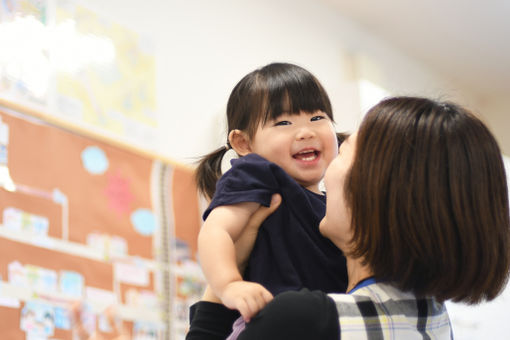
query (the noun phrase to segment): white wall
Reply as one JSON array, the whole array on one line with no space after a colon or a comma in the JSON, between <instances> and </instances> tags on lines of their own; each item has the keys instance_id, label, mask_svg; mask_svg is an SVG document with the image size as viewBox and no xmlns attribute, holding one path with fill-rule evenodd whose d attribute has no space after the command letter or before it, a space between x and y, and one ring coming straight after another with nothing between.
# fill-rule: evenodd
<instances>
[{"instance_id":1,"label":"white wall","mask_svg":"<svg viewBox=\"0 0 510 340\"><path fill-rule=\"evenodd\" d=\"M146 0L142 2L119 0L87 0L86 5L110 18L136 31L147 34L154 40L157 50L157 83L158 115L161 122L158 145L152 146L157 152L180 162L191 163L199 156L225 143L223 115L229 93L237 81L248 72L264 64L275 61L293 62L305 67L319 78L331 97L339 130L353 130L360 118L357 78L361 76L385 88L394 94L417 94L456 100L479 111L488 110L488 122L501 135L507 135L502 123L507 101L502 99L488 102L462 85L448 80L377 38L368 34L357 25L339 16L328 6L314 0L259 0L255 1L201 0ZM498 336L503 328L510 334L504 311L509 307L508 297L504 295L494 303L474 308L452 305L452 319L460 339L474 338L481 334ZM491 310L486 315L477 310Z\"/></svg>"},{"instance_id":2,"label":"white wall","mask_svg":"<svg viewBox=\"0 0 510 340\"><path fill-rule=\"evenodd\" d=\"M510 136L509 132L510 128L510 98L507 93L505 96L497 96L490 98L485 98L480 107L480 112L485 114L485 120L488 125L497 138L503 153L506 155L510 155Z\"/></svg>"},{"instance_id":3,"label":"white wall","mask_svg":"<svg viewBox=\"0 0 510 340\"><path fill-rule=\"evenodd\" d=\"M375 37L368 34L355 24L339 16L326 5L313 0L260 0L256 1L202 0L171 1L147 0L142 3L134 2L128 6L122 0L87 0L86 5L123 25L150 36L156 44L158 114L161 122L158 145L152 146L157 152L180 162L191 163L199 156L224 143L224 111L229 93L239 79L255 68L274 61L293 62L305 67L320 79L331 97L339 130L352 130L358 122L360 112L356 77L361 75L375 80L395 94L421 94L455 99L469 104L476 101L476 96L449 82Z\"/></svg>"}]
</instances>

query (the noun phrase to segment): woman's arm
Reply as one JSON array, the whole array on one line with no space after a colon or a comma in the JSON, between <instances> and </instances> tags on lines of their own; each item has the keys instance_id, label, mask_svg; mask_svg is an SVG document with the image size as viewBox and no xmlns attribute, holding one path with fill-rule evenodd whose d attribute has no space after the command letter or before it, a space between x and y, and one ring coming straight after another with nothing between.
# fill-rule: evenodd
<instances>
[{"instance_id":1,"label":"woman's arm","mask_svg":"<svg viewBox=\"0 0 510 340\"><path fill-rule=\"evenodd\" d=\"M324 293L319 291L311 291L304 289L300 291L290 291L279 294L249 322L243 332L239 335L238 340L273 340L289 339L298 340L311 340L315 339L328 340L338 340L340 332L338 317L338 313L334 301Z\"/></svg>"}]
</instances>

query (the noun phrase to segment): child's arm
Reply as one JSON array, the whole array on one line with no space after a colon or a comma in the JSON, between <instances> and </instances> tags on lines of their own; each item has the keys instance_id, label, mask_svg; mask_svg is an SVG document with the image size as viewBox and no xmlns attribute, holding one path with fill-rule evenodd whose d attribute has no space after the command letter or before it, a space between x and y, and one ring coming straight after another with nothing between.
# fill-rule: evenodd
<instances>
[{"instance_id":1,"label":"child's arm","mask_svg":"<svg viewBox=\"0 0 510 340\"><path fill-rule=\"evenodd\" d=\"M272 294L259 284L251 282L244 282L236 264L236 256L234 242L238 238L255 210L259 207L259 203L247 202L233 205L217 207L211 211L200 231L198 239L199 255L203 271L212 290L227 307L238 309L242 316L247 320L256 313L268 302L272 299Z\"/></svg>"},{"instance_id":2,"label":"child's arm","mask_svg":"<svg viewBox=\"0 0 510 340\"><path fill-rule=\"evenodd\" d=\"M243 229L242 233L235 242L235 246L236 260L240 273L243 273L246 267L250 255L253 248L258 231L262 223L280 206L282 198L281 198L280 194L273 194L269 208L261 205L250 218L247 224ZM217 303L221 303L221 301L212 291L209 285L207 285L201 300L204 301Z\"/></svg>"}]
</instances>

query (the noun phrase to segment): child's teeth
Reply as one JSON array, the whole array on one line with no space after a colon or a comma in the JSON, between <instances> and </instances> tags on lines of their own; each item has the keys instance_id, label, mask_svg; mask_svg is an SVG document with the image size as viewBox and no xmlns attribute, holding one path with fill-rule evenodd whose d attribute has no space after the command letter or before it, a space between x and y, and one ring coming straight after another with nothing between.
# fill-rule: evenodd
<instances>
[{"instance_id":1,"label":"child's teeth","mask_svg":"<svg viewBox=\"0 0 510 340\"><path fill-rule=\"evenodd\" d=\"M301 159L305 161L310 161L316 158L316 156L317 155L313 154L307 157L302 157Z\"/></svg>"}]
</instances>

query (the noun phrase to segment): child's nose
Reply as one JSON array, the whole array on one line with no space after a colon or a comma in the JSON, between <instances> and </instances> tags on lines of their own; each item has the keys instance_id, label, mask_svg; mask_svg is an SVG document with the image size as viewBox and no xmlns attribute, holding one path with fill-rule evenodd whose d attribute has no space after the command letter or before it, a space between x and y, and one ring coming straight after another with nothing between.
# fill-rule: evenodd
<instances>
[{"instance_id":1,"label":"child's nose","mask_svg":"<svg viewBox=\"0 0 510 340\"><path fill-rule=\"evenodd\" d=\"M315 136L315 132L311 129L306 127L301 127L296 134L296 139L298 140L302 140L312 138Z\"/></svg>"}]
</instances>

